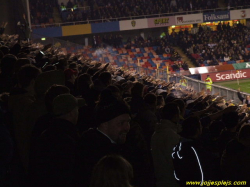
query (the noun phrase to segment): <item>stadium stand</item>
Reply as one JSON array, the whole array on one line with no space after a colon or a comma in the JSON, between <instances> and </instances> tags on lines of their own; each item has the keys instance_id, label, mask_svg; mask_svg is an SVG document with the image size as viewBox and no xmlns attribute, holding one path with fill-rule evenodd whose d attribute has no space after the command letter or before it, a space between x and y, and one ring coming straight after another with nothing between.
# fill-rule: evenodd
<instances>
[{"instance_id":1,"label":"stadium stand","mask_svg":"<svg viewBox=\"0 0 250 187\"><path fill-rule=\"evenodd\" d=\"M48 0L36 1L38 0L30 0L30 7L31 23L35 25L46 25L53 24L54 22L53 13L53 9L55 6L55 5L54 1Z\"/></svg>"},{"instance_id":2,"label":"stadium stand","mask_svg":"<svg viewBox=\"0 0 250 187\"><path fill-rule=\"evenodd\" d=\"M160 184L183 185L185 180L200 179L200 166L205 180L217 181L222 180L248 182L249 161L248 157L249 133L249 125L242 125L250 119L246 114L249 110L249 97L244 98L238 93L244 105L240 106L215 95L207 95L204 91L197 93L190 86L184 87L179 83L156 80L152 77L142 73L138 74L133 71L126 71L119 67L111 66L112 62L108 63L100 63L91 49L86 49L87 58L80 53L67 53L67 49L61 48L54 49L53 45L30 44L26 42L18 43L18 37L2 35L0 48L1 68L0 79L1 87L0 94L1 118L0 148L5 157L1 157L1 183L12 186L90 186L117 181L117 187L124 183L129 184L130 180L132 185L146 187L158 186ZM153 47L131 48L132 55L147 53L154 55ZM110 52L118 54L126 53L125 48L118 51L111 47ZM118 154L123 157L103 157L111 154ZM94 173L99 173L91 178L91 172L96 164ZM105 158L113 159L105 166ZM107 170L114 173L107 178ZM116 174L124 180L117 180ZM191 162L193 169L187 168ZM166 145L161 143L166 141L170 143ZM110 60L108 55L104 60ZM153 160L149 159L152 153ZM15 177L15 185L12 182Z\"/></svg>"},{"instance_id":3,"label":"stadium stand","mask_svg":"<svg viewBox=\"0 0 250 187\"><path fill-rule=\"evenodd\" d=\"M248 62L250 58L249 53L249 46L250 42L249 37L249 31L245 26L240 23L232 27L224 22L223 24L220 23L217 28L217 31L204 30L202 27L199 27L199 32L195 34L188 33L188 35L180 36L179 44L182 48L183 52L184 50L197 66L209 66L227 64L231 64L244 62Z\"/></svg>"},{"instance_id":4,"label":"stadium stand","mask_svg":"<svg viewBox=\"0 0 250 187\"><path fill-rule=\"evenodd\" d=\"M93 46L77 47L70 45L48 44L34 43L21 40L18 35L4 35L6 23L2 23L0 33L0 186L7 187L121 187L160 187L164 186L178 187L193 185L205 186L220 185L248 186L250 169L249 149L250 145L250 96L243 96L241 92L237 92L240 103L228 100L218 93L212 94L205 90L197 91L182 78L182 82L176 82L175 76L163 79L156 79L157 67L165 70L168 65L174 73L189 69L172 46L180 46L192 58L202 65L212 65L209 59L213 63L239 63L250 59L248 55L250 47L249 30L240 24L233 27L223 25L214 32L200 28L196 35L183 31L157 39L137 37L128 39L126 43L122 43L122 36L93 36ZM115 10L120 8L120 4L129 10L133 10L129 14L137 15L144 14L145 5L151 6L147 13L158 12L166 3L172 11L183 9L197 9L204 6L208 8L215 5L215 1L192 1L184 7L185 0L159 1L160 5L154 5L153 1L134 0L120 1L119 5L110 0L94 1L90 16L101 6L105 6L101 13L108 17L118 16ZM31 1L33 20L38 24L46 24L51 15L54 1ZM248 1L228 1L230 6L243 5ZM69 2L66 6L74 9L74 4ZM100 14L95 14L98 19Z\"/></svg>"},{"instance_id":5,"label":"stadium stand","mask_svg":"<svg viewBox=\"0 0 250 187\"><path fill-rule=\"evenodd\" d=\"M146 68L154 70L159 69L166 69L169 65L169 71L182 72L188 70L188 65L184 62L180 56L173 48L169 43L166 37L160 38L160 37L153 40L150 36L146 39L145 39L140 36L133 39L129 38L125 44L122 41L122 36L105 35L101 38L100 36L93 36L93 46L84 47L83 54L85 59L91 59L108 63L118 67L131 68L139 67ZM70 53L76 53L78 49L73 47L66 49Z\"/></svg>"},{"instance_id":6,"label":"stadium stand","mask_svg":"<svg viewBox=\"0 0 250 187\"><path fill-rule=\"evenodd\" d=\"M170 14L185 13L188 11L198 12L202 10L203 11L219 8L225 8L229 9L237 7L242 7L250 4L248 0L230 1L225 1L224 5L225 7L218 7L218 1L212 0L207 1L201 0L193 0L189 1L181 0L170 0L172 1L164 0L157 1L151 0L145 1L135 0L131 1L127 0L118 1L112 0L102 0L90 1L86 1L85 4L81 1L72 1L70 0L66 3L59 3L62 1L57 1L57 5L55 5L54 1L37 1L34 0L30 1L31 6L32 25L48 24L46 23L53 24L53 7L57 7L61 13L62 21L65 22L75 22L95 20L95 22L106 22L113 21L113 19L118 20L126 18L135 16L156 15L166 13Z\"/></svg>"}]
</instances>

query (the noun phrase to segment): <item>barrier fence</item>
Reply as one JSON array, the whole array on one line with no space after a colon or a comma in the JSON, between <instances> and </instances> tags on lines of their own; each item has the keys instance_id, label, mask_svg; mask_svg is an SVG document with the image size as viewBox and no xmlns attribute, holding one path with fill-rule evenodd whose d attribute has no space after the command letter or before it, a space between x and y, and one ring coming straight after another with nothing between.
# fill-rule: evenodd
<instances>
[{"instance_id":1,"label":"barrier fence","mask_svg":"<svg viewBox=\"0 0 250 187\"><path fill-rule=\"evenodd\" d=\"M179 83L181 78L181 73L179 73L175 72L171 74L169 72L168 74L166 69L151 69L139 67L129 66L126 69L134 71L139 74L142 75L142 74L151 76L155 78L155 79L159 79L167 81ZM35 35L33 35L32 40L33 43L40 43L44 45L51 44L56 48L60 49L64 49L64 51L67 55L67 52L73 52L77 53L80 50L84 49L85 46L62 40L56 38L52 38L46 37L46 40L41 40L41 36ZM213 84L212 85L212 89L211 94L219 93L219 96L225 96L226 101L230 100L234 100L235 103L240 103L240 101L238 98L237 94L237 90L235 90L221 86ZM187 81L187 85L193 87L193 88L196 92L200 92L205 89L206 91L206 85L204 81L202 81L190 78L191 77L184 76L184 77ZM249 93L241 92L242 95L247 96L245 95L250 95Z\"/></svg>"},{"instance_id":2,"label":"barrier fence","mask_svg":"<svg viewBox=\"0 0 250 187\"><path fill-rule=\"evenodd\" d=\"M181 74L168 74L166 70L161 70L161 69L153 71L148 69L139 67L136 72L140 74L144 74L155 77L157 79L161 79L167 81L179 83L181 79ZM219 96L225 96L225 98L227 101L232 100L234 100L235 103L239 103L241 102L238 97L237 92L239 91L225 87L213 84L212 83L212 87L211 94L214 94L219 93ZM204 81L193 79L189 77L184 76L184 77L187 81L187 85L192 87L196 92L201 92L202 90L206 90L206 85ZM250 95L249 93L242 92L240 93L244 96Z\"/></svg>"}]
</instances>

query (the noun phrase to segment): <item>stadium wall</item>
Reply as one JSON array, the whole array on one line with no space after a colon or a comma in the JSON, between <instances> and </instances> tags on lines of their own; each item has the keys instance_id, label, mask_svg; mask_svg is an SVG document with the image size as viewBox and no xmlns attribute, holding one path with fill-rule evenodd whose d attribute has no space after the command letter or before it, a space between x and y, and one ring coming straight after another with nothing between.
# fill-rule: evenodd
<instances>
[{"instance_id":1,"label":"stadium wall","mask_svg":"<svg viewBox=\"0 0 250 187\"><path fill-rule=\"evenodd\" d=\"M51 37L49 36L57 37L78 35L82 35L100 33L115 32L119 31L136 30L141 29L165 27L166 28L170 26L177 25L184 25L201 23L205 22L222 21L230 20L245 19L250 18L250 9L243 9L239 10L223 11L200 13L198 14L182 15L163 17L148 18L142 19L129 20L112 22L98 23L87 24L75 25L64 26L60 27L55 27L57 28L53 34L52 32L54 27L42 28L33 28L33 34L39 34L44 33L44 36Z\"/></svg>"}]
</instances>

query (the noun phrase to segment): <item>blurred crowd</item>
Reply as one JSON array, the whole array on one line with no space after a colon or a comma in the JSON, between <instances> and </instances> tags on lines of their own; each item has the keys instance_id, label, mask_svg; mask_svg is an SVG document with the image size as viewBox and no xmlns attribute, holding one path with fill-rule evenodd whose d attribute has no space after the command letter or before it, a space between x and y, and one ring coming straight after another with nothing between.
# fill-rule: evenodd
<instances>
[{"instance_id":1,"label":"blurred crowd","mask_svg":"<svg viewBox=\"0 0 250 187\"><path fill-rule=\"evenodd\" d=\"M29 43L18 40L18 36L1 35L0 40L0 95L0 148L1 152L0 163L0 182L2 186L68 187L72 186L91 187L129 187L133 186L138 187L185 186L186 181L217 181L221 180L238 181L249 181L250 166L249 154L250 138L250 125L246 124L249 119L250 96L245 97L238 93L242 103L236 103L227 100L217 94L209 95L204 90L197 92L189 85L184 86L170 78L169 82L151 77L139 72L129 71L96 61L84 59L81 54L68 54L50 44L44 46L38 43Z\"/></svg>"},{"instance_id":2,"label":"blurred crowd","mask_svg":"<svg viewBox=\"0 0 250 187\"><path fill-rule=\"evenodd\" d=\"M54 23L54 14L53 16L54 11L53 9L55 6L55 2L51 0L31 0L29 1L30 5L30 9L31 23L35 25L46 24L50 24Z\"/></svg>"},{"instance_id":3,"label":"blurred crowd","mask_svg":"<svg viewBox=\"0 0 250 187\"><path fill-rule=\"evenodd\" d=\"M209 9L218 7L218 2L210 0L209 1L199 0L197 1L193 0L189 1L181 0L162 0L158 1L148 0L150 1L136 0L131 1L127 0L120 1L110 0L96 0L93 6L92 20L97 19L95 18L101 19L99 18L108 19L113 18L137 16L146 15L156 14L169 13L173 13L189 11Z\"/></svg>"},{"instance_id":4,"label":"blurred crowd","mask_svg":"<svg viewBox=\"0 0 250 187\"><path fill-rule=\"evenodd\" d=\"M250 42L250 33L248 29L244 25L240 23L231 27L228 22L227 25L224 21L223 23L219 23L217 27L217 31L212 31L208 29L204 29L204 28L200 26L198 32L195 34L187 33L180 36L180 32L175 34L179 36L178 44L193 62L198 66L206 66L219 65L220 62L230 63L231 62L233 63L248 62L250 58L248 49L247 49Z\"/></svg>"},{"instance_id":5,"label":"blurred crowd","mask_svg":"<svg viewBox=\"0 0 250 187\"><path fill-rule=\"evenodd\" d=\"M171 14L182 13L188 11L195 11L197 12L201 10L212 9L218 8L218 0L192 0L188 1L184 0L162 0L158 1L148 0L149 1L141 0L121 0L117 1L113 0L85 0L87 1L79 0L70 0L66 3L60 3L59 5L57 1L41 0L37 1L31 0L30 5L32 19L32 23L35 25L53 23L53 8L59 6L63 22L84 21L94 20L111 21L112 19L119 18L148 15L168 13ZM234 1L228 0L225 2L226 8L230 9L239 6L244 6L249 5L249 1L245 0L240 0Z\"/></svg>"}]
</instances>

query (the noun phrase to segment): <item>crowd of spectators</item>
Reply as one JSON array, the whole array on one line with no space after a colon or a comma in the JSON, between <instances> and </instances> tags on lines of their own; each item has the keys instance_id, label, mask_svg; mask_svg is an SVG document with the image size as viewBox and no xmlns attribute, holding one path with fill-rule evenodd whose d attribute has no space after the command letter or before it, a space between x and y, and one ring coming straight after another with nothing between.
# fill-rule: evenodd
<instances>
[{"instance_id":1,"label":"crowd of spectators","mask_svg":"<svg viewBox=\"0 0 250 187\"><path fill-rule=\"evenodd\" d=\"M111 21L111 19L135 16L151 15L155 14L170 13L168 14L174 13L175 14L179 12L183 14L183 12L190 11L203 11L207 9L211 9L218 8L218 0L192 0L188 1L184 0L162 0L158 1L150 0L146 1L142 0L123 0L119 1L113 0L89 0L84 3L81 1L75 1L69 0L66 4L62 3L57 5L56 1L42 0L37 1L35 0L31 0L30 2L31 20L34 25L53 23L53 8L58 6L61 13L62 18L63 22L84 21L94 20ZM245 0L241 0L235 1L227 0L225 4L227 8L241 6L249 5L249 1Z\"/></svg>"},{"instance_id":2,"label":"crowd of spectators","mask_svg":"<svg viewBox=\"0 0 250 187\"><path fill-rule=\"evenodd\" d=\"M55 5L54 1L50 0L31 0L29 1L30 5L30 9L31 23L34 25L46 24L50 24L54 23L54 19L53 14L54 10L52 9L56 6Z\"/></svg>"},{"instance_id":3,"label":"crowd of spectators","mask_svg":"<svg viewBox=\"0 0 250 187\"><path fill-rule=\"evenodd\" d=\"M189 11L209 9L218 7L218 2L210 0L209 1L199 0L197 1L193 0L189 1L181 0L165 0L155 1L151 0L147 1L135 0L131 1L127 0L120 1L110 0L96 0L93 6L93 10L92 19L101 19L99 18L108 19L113 18L137 16L146 15L156 14L169 13L173 13Z\"/></svg>"},{"instance_id":4,"label":"crowd of spectators","mask_svg":"<svg viewBox=\"0 0 250 187\"><path fill-rule=\"evenodd\" d=\"M82 21L89 20L99 20L101 19L105 21L110 21L115 18L121 18L134 16L138 16L158 14L169 13L169 14L174 13L174 14L178 13L182 13L188 11L192 11L197 12L202 10L203 11L207 9L213 9L218 8L218 0L207 0L209 1L201 0L192 0L188 1L184 0L162 0L158 1L150 0L146 1L142 0L123 0L119 1L113 0L96 0L94 1L88 1L88 5L90 6L90 11L81 11L82 15ZM241 0L237 1L226 1L225 4L227 7L233 7L249 5L249 2L245 0ZM76 20L79 21L79 19ZM70 13L73 14L75 13Z\"/></svg>"},{"instance_id":5,"label":"crowd of spectators","mask_svg":"<svg viewBox=\"0 0 250 187\"><path fill-rule=\"evenodd\" d=\"M1 35L0 58L0 102L0 147L1 151L0 164L0 178L1 186L21 186L52 187L59 186L100 187L107 186L122 187L185 186L186 181L245 181L249 184L250 163L249 159L250 131L250 126L244 123L248 121L250 96L243 98L239 92L243 105L239 106L231 101L227 101L217 95L207 95L205 91L197 92L189 85L184 87L173 81L168 82L145 75L112 67L111 65L85 59L79 54L67 54L59 48L55 49L52 45L31 44L26 42L18 41L18 36Z\"/></svg>"},{"instance_id":6,"label":"crowd of spectators","mask_svg":"<svg viewBox=\"0 0 250 187\"><path fill-rule=\"evenodd\" d=\"M60 9L61 15L63 22L67 22L80 21L87 20L87 16L90 11L89 9L85 8L83 8L84 6L82 2L78 1L79 2L74 2L70 0L69 0L66 5L63 3L60 4Z\"/></svg>"},{"instance_id":7,"label":"crowd of spectators","mask_svg":"<svg viewBox=\"0 0 250 187\"><path fill-rule=\"evenodd\" d=\"M194 62L198 66L202 66L219 65L220 62L233 63L248 62L250 58L248 49L247 49L250 42L250 32L245 26L240 23L236 25L232 26L225 23L219 23L216 31L212 31L208 29L206 30L200 26L198 32L195 34L187 33L183 35L179 38L178 42L179 46L183 49Z\"/></svg>"}]
</instances>

